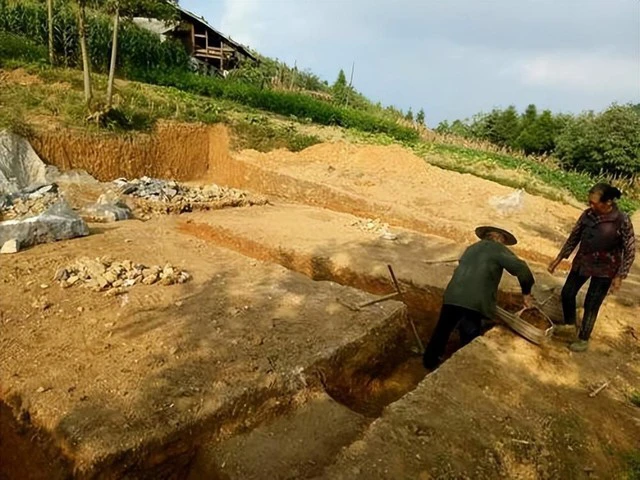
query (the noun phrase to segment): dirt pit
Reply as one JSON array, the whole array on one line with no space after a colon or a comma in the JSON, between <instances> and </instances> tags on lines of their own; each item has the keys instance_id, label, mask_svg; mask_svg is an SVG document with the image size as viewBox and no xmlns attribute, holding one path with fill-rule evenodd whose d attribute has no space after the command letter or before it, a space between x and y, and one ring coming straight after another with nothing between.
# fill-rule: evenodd
<instances>
[{"instance_id":1,"label":"dirt pit","mask_svg":"<svg viewBox=\"0 0 640 480\"><path fill-rule=\"evenodd\" d=\"M35 445L31 439L36 437L51 453L49 478L63 478L73 469L78 479L93 476L117 478L125 473L133 478L184 478L198 449L273 419L306 403L306 397L326 390L348 407L376 413L394 399L413 389L426 372L396 375L393 371L412 356L404 305L391 301L355 312L344 306L373 299L371 295L329 282L314 282L307 277L209 245L179 231L169 218L141 223L132 220L104 227L92 236L73 241L39 246L11 260L12 268L0 267L0 282L21 295L0 297L1 402L12 414L3 417L2 432L20 432L11 447L16 453L0 466L4 478L36 478L44 472L28 471L18 465ZM162 287L142 284L115 298L87 289L74 289L74 294L52 282L57 271L78 257L108 254L116 258L135 258L146 265L178 264L192 275L190 283ZM359 398L350 405L345 399L357 390Z\"/></svg>"},{"instance_id":2,"label":"dirt pit","mask_svg":"<svg viewBox=\"0 0 640 480\"><path fill-rule=\"evenodd\" d=\"M622 469L624 454L637 446L640 428L629 394L639 389L638 312L609 303L603 307L588 356L575 356L557 339L540 349L500 326L457 352L435 372L424 372L408 318L414 321L422 339L426 341L438 315L442 291L463 248L473 240L471 224L482 217L469 206L501 191L495 185L465 184L466 176L433 177L447 183L448 200L431 201L421 189L434 183L402 163L406 152L321 146L302 155L310 161L288 173L289 165L217 159L241 187L331 207L344 213L306 206L274 205L93 225L91 237L34 248L10 259L0 258L0 283L13 294L0 296L0 478L131 478L135 479L346 478L521 478L525 479L582 478L591 473L605 479ZM190 282L163 287L142 284L113 298L87 289L62 289L51 280L58 269L86 256L93 258L107 255L148 265L178 265L192 275ZM551 229L537 225L542 205L535 199L538 217L526 205L520 231L529 246L554 255L568 219L555 204L547 204ZM407 306L393 300L359 308L361 304L393 291L386 265L396 270ZM515 298L513 280L501 286L501 302ZM320 182L322 168L343 179ZM606 380L610 385L595 398L588 395ZM440 239L423 235L441 228Z\"/></svg>"}]
</instances>

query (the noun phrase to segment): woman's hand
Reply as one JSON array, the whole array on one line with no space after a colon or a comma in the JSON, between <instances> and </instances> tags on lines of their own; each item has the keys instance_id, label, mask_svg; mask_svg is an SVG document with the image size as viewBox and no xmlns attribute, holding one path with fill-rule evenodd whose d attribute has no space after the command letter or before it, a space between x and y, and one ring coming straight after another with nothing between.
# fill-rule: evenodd
<instances>
[{"instance_id":1,"label":"woman's hand","mask_svg":"<svg viewBox=\"0 0 640 480\"><path fill-rule=\"evenodd\" d=\"M548 268L548 272L552 274L554 273L557 268L560 264L562 260L563 259L557 258L549 264Z\"/></svg>"},{"instance_id":2,"label":"woman's hand","mask_svg":"<svg viewBox=\"0 0 640 480\"><path fill-rule=\"evenodd\" d=\"M620 288L622 283L622 278L620 277L615 277L612 282L612 284L610 288L609 293L610 294L616 293Z\"/></svg>"}]
</instances>

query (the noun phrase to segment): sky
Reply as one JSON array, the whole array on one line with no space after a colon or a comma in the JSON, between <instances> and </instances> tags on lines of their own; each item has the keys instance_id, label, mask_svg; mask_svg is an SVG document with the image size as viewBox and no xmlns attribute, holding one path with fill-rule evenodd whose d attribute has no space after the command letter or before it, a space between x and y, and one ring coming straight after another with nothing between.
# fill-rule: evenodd
<instances>
[{"instance_id":1,"label":"sky","mask_svg":"<svg viewBox=\"0 0 640 480\"><path fill-rule=\"evenodd\" d=\"M235 40L249 46L264 55L306 68L333 84L341 67L348 75L354 61L354 86L373 101L415 111L424 108L428 126L435 126L441 121L467 118L479 112L514 104L521 112L529 103L556 112L577 113L586 110L602 110L612 103L640 103L640 0L264 0L181 0L181 6L206 18L210 24Z\"/></svg>"}]
</instances>

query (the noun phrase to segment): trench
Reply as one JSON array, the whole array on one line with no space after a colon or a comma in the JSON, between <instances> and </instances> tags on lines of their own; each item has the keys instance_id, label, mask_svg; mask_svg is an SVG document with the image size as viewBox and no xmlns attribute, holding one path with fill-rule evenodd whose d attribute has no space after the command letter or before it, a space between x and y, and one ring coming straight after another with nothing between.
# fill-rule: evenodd
<instances>
[{"instance_id":1,"label":"trench","mask_svg":"<svg viewBox=\"0 0 640 480\"><path fill-rule=\"evenodd\" d=\"M325 468L336 462L341 451L361 438L370 424L382 415L385 408L415 389L429 372L425 370L409 320L413 321L424 343L428 340L438 319L443 291L440 287L415 285L399 278L407 316L398 322L390 322L384 332L373 333L368 340L337 355L316 368L322 401L310 401L291 412L270 420L252 430L203 447L195 458L190 479L209 478L220 480L275 478L299 479L320 478ZM327 255L316 256L291 249L269 246L249 238L239 236L221 227L189 221L178 226L184 233L255 259L280 265L317 281L330 281L379 295L386 294L393 288L388 278L365 274L343 267L337 268ZM445 352L445 361L461 348L455 332ZM299 445L292 445L292 438L305 439ZM326 425L311 421L321 415ZM510 303L510 296L502 295L502 303ZM332 418L340 419L339 425L332 425ZM264 445L279 445L277 451Z\"/></svg>"},{"instance_id":2,"label":"trench","mask_svg":"<svg viewBox=\"0 0 640 480\"><path fill-rule=\"evenodd\" d=\"M312 478L335 461L341 450L358 439L374 419L379 417L384 407L413 388L425 375L419 360L407 346L412 342L406 327L406 309L399 309L379 326L309 367L310 383L300 390L289 390L285 381L269 391L255 391L237 402L245 406L237 411L235 407L212 418L202 418L197 426L175 432L157 445L147 445L135 452L126 451L114 458L106 459L88 471L77 470L72 452L65 449L53 433L37 430L32 424L27 411L20 412L0 400L0 450L3 460L0 464L0 480L88 478L182 479L291 478ZM274 435L289 447L265 454L264 450L274 443ZM232 462L219 460L232 452L237 462L237 471L224 472ZM296 477L286 477L290 468L296 469ZM266 462L271 470L268 477L263 476ZM334 428L325 428L328 420L335 422ZM292 443L290 439L292 435L304 441ZM254 475L245 473L253 467Z\"/></svg>"},{"instance_id":3,"label":"trench","mask_svg":"<svg viewBox=\"0 0 640 480\"><path fill-rule=\"evenodd\" d=\"M241 400L245 408L227 410L217 417L200 420L199 425L178 431L160 443L109 459L87 472L77 471L72 452L64 452L54 434L38 430L0 398L0 480L84 478L187 479L229 480L258 478L317 478L327 466L334 463L341 450L361 438L370 424L382 415L386 407L415 389L428 373L424 368L409 321L413 321L423 342L430 337L437 321L443 291L440 287L419 285L400 280L406 313L392 320L311 367L313 383L296 392L282 385L267 391L256 391ZM188 180L202 177L210 166L203 158L210 158L213 150L226 152L226 143L201 131L194 133L200 140L189 144L204 146L204 150L195 149L185 161L175 161L181 156L161 148L151 149L132 141L124 145L111 140L83 138L65 142L43 138L36 146L45 159L63 168L86 168L99 178L106 180L123 175L132 177L144 174ZM338 267L326 256L303 254L294 250L275 249L206 225L184 223L181 227L183 232L256 259L278 264L318 281L330 281L378 295L389 293L393 288L388 279ZM451 357L459 348L459 341L454 334L444 358ZM181 146L184 139L166 141ZM121 157L127 161L116 162Z\"/></svg>"}]
</instances>

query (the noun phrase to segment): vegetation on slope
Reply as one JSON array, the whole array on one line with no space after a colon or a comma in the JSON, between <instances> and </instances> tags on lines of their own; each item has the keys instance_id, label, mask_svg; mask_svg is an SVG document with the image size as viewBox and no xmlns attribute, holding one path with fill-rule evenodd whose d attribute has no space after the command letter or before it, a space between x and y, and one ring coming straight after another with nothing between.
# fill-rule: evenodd
<instances>
[{"instance_id":1,"label":"vegetation on slope","mask_svg":"<svg viewBox=\"0 0 640 480\"><path fill-rule=\"evenodd\" d=\"M605 174L634 181L640 174L640 105L614 105L600 113L588 112L575 116L562 114L555 115L547 109L539 114L535 105L531 105L520 115L513 106L503 110L495 109L491 113L475 115L471 120L440 123L436 130L441 133L488 141L495 145L534 155L552 155L558 159L561 166L568 170L575 170L597 175Z\"/></svg>"}]
</instances>

